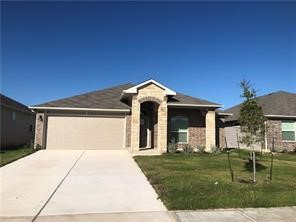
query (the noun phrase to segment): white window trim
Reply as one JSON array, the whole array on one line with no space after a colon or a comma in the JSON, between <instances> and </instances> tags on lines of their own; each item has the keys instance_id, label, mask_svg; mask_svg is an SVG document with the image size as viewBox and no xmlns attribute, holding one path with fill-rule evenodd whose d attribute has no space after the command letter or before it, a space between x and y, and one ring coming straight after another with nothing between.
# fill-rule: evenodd
<instances>
[{"instance_id":1,"label":"white window trim","mask_svg":"<svg viewBox=\"0 0 296 222\"><path fill-rule=\"evenodd\" d=\"M285 122L285 120L284 120L282 121L281 122L281 134L284 132L294 132L295 136L294 135L294 140L284 140L282 137L282 142L289 142L287 143L292 142L292 143L296 142L296 121L293 120L289 121L291 120L286 120L286 122L293 122L294 124L294 130L295 131L291 130L286 131L288 130L283 130L283 122Z\"/></svg>"},{"instance_id":2,"label":"white window trim","mask_svg":"<svg viewBox=\"0 0 296 222\"><path fill-rule=\"evenodd\" d=\"M186 142L178 142L175 144L188 144L189 140L189 128L188 125L186 130L182 129L177 130L179 131L174 130L170 130L171 134L172 132L177 133L183 133L181 132L185 133L186 131L187 135ZM183 118L187 120L187 121L189 125L189 121L188 117L184 116L175 116L171 118L171 123L173 119L176 118Z\"/></svg>"}]
</instances>

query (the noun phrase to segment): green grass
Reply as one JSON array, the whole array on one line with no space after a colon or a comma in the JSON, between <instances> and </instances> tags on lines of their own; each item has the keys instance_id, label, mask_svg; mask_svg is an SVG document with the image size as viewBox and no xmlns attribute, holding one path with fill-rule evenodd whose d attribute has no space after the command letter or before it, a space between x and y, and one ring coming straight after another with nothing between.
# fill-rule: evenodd
<instances>
[{"instance_id":1,"label":"green grass","mask_svg":"<svg viewBox=\"0 0 296 222\"><path fill-rule=\"evenodd\" d=\"M20 148L6 149L1 150L0 157L0 166L2 166L14 161L20 158L28 155L34 152L35 151L31 148L30 148L18 147Z\"/></svg>"},{"instance_id":2,"label":"green grass","mask_svg":"<svg viewBox=\"0 0 296 222\"><path fill-rule=\"evenodd\" d=\"M227 154L166 154L159 156L138 156L134 157L136 161L143 171L163 202L169 210L186 210L216 208L261 207L291 206L296 205L296 154L277 154L274 159L273 180L269 182L270 153L262 156L258 155L259 163L257 175L257 184L248 183L252 177L252 170L248 166L248 153L242 151L242 158L238 158L238 153L232 152L230 156L235 178L233 183L231 180L227 158ZM214 182L218 182L217 186Z\"/></svg>"}]
</instances>

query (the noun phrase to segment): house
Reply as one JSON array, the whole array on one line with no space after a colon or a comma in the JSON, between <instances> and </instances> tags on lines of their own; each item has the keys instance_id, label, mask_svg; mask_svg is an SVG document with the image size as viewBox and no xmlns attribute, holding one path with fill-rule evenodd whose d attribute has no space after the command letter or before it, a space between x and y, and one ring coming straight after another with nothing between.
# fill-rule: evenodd
<instances>
[{"instance_id":1,"label":"house","mask_svg":"<svg viewBox=\"0 0 296 222\"><path fill-rule=\"evenodd\" d=\"M263 113L266 118L266 130L265 141L262 147L265 151L270 151L274 145L274 149L277 151L284 150L291 151L296 150L296 140L295 136L296 132L296 94L282 91L271 93L263 96L257 97L258 103L263 109ZM240 109L241 104L235 106L224 111L225 112L234 114L225 118L225 134L228 147L238 147L238 141L241 134L239 125L238 121ZM261 149L261 144L257 144L255 148ZM239 145L243 148L245 148L243 144Z\"/></svg>"},{"instance_id":2,"label":"house","mask_svg":"<svg viewBox=\"0 0 296 222\"><path fill-rule=\"evenodd\" d=\"M222 105L178 93L154 80L151 79L136 85L130 83L71 97L41 104L36 106L30 107L36 114L36 123L35 146L50 149L127 149L132 153L146 152L155 153L163 153L167 152L167 144L173 141L180 145L189 144L193 147L199 145L204 146L207 152L211 152L215 146L223 146L217 137L216 119L224 116L214 111Z\"/></svg>"},{"instance_id":3,"label":"house","mask_svg":"<svg viewBox=\"0 0 296 222\"><path fill-rule=\"evenodd\" d=\"M35 115L27 106L16 101L0 93L1 113L1 148L4 148L12 146L18 146L34 144L33 143L35 127Z\"/></svg>"}]
</instances>

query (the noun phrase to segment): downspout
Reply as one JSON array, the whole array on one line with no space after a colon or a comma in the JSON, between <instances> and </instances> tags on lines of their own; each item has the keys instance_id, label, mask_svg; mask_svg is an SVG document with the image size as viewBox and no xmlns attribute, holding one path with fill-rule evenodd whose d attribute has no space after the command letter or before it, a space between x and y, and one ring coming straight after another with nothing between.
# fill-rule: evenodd
<instances>
[{"instance_id":1,"label":"downspout","mask_svg":"<svg viewBox=\"0 0 296 222\"><path fill-rule=\"evenodd\" d=\"M267 152L268 151L267 140L267 121L264 121L265 129L265 151Z\"/></svg>"}]
</instances>

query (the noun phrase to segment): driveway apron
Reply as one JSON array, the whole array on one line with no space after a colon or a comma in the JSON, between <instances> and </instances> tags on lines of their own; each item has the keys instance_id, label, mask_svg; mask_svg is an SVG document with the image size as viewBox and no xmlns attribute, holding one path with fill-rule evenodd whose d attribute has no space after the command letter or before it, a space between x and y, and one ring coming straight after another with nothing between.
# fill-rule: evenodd
<instances>
[{"instance_id":1,"label":"driveway apron","mask_svg":"<svg viewBox=\"0 0 296 222\"><path fill-rule=\"evenodd\" d=\"M123 150L42 150L1 168L1 200L0 215L2 218L24 217L32 219L38 216L37 221L39 217L63 215L98 214L128 213L143 212L167 212L166 208L158 198L157 200L157 195L129 153Z\"/></svg>"},{"instance_id":2,"label":"driveway apron","mask_svg":"<svg viewBox=\"0 0 296 222\"><path fill-rule=\"evenodd\" d=\"M155 192L141 171L128 152L123 150L109 151L105 150L95 151L86 151L75 167L73 169L51 200L43 210L40 215L82 214L89 213L104 213L127 212L152 211L166 211L164 205L158 200Z\"/></svg>"},{"instance_id":3,"label":"driveway apron","mask_svg":"<svg viewBox=\"0 0 296 222\"><path fill-rule=\"evenodd\" d=\"M1 181L0 186L0 198L1 196L0 213L1 217L11 216L9 217L26 216L35 216L44 205L57 186L71 168L73 164L82 153L84 151L52 151L42 150L5 166L0 169L0 175Z\"/></svg>"}]
</instances>

